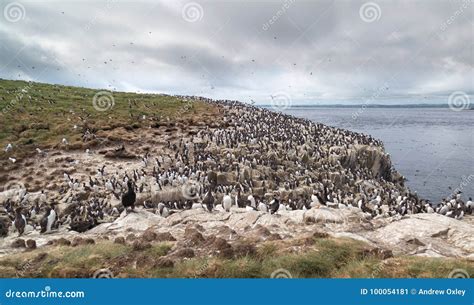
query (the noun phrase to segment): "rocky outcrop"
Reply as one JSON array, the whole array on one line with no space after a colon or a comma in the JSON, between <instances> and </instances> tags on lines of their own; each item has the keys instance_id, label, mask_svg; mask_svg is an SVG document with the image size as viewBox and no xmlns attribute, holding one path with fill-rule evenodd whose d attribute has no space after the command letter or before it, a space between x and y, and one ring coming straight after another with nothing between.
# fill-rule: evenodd
<instances>
[{"instance_id":1,"label":"rocky outcrop","mask_svg":"<svg viewBox=\"0 0 474 305\"><path fill-rule=\"evenodd\" d=\"M452 257L465 258L474 260L474 217L468 216L463 222L437 214L419 214L399 217L372 219L357 208L337 209L321 207L303 211L281 211L274 215L262 212L233 208L230 212L216 211L210 213L201 209L188 210L173 214L166 218L154 214L142 209L126 214L124 213L112 223L104 223L82 234L64 231L41 235L35 232L26 233L24 238L34 241L38 248L48 244L63 244L61 240L76 244L88 244L103 236L111 237L115 242L133 244L134 249L145 249L149 242L170 242L175 244L174 257L189 257L184 251L194 250L192 256L201 254L198 249L205 246L208 256L217 253L226 257L232 256L234 252L253 251L241 243L250 240L254 246L260 242L272 240L288 240L312 237L315 233L319 236L356 239L378 248L391 251L395 255L411 255L435 257ZM10 236L0 240L0 254L19 251L23 248L11 248L12 244L17 244L17 236Z\"/></svg>"},{"instance_id":2,"label":"rocky outcrop","mask_svg":"<svg viewBox=\"0 0 474 305\"><path fill-rule=\"evenodd\" d=\"M381 148L377 147L372 147L364 145L357 145L354 149L348 150L348 154L343 157L341 164L345 167L353 169L366 168L370 169L374 175L374 176L383 178L387 181L392 181L396 180L400 177L396 172L392 171L392 164L389 155L384 152Z\"/></svg>"}]
</instances>

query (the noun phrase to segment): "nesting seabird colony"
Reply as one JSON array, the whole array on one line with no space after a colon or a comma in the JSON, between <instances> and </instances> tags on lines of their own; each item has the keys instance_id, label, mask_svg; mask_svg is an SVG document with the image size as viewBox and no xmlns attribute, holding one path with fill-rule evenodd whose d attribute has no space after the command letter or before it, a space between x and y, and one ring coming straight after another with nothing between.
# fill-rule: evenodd
<instances>
[{"instance_id":1,"label":"nesting seabird colony","mask_svg":"<svg viewBox=\"0 0 474 305\"><path fill-rule=\"evenodd\" d=\"M421 213L438 213L458 219L472 213L474 206L471 198L464 202L460 192L456 192L439 204L435 205L411 192L404 186L403 179L391 165L390 159L383 149L383 144L371 136L331 127L322 124L234 101L218 101L194 97L179 97L191 102L200 101L218 108L222 118L221 122L212 126L201 126L189 136L167 139L156 156L149 152L134 159L132 167L122 171L103 165L99 166L95 175L64 173L56 189L33 192L21 188L9 189L0 194L4 217L0 224L0 237L15 233L21 235L33 229L45 233L63 226L78 232L84 232L103 222L111 222L123 213L133 213L136 208L151 211L163 217L188 209L203 209L210 213L232 213L233 209L256 210L274 215L281 211L317 209L322 206L338 209L352 207L360 209L372 218ZM119 154L126 152L126 145L122 144L112 152ZM11 152L14 148L10 143L4 150ZM40 150L41 156L46 157L46 151ZM93 154L88 148L86 155Z\"/></svg>"}]
</instances>

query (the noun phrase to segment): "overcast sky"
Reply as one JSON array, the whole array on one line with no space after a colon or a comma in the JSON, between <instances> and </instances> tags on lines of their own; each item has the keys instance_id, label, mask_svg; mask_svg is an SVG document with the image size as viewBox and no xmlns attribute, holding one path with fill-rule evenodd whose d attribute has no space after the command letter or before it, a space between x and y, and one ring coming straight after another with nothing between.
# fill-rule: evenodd
<instances>
[{"instance_id":1,"label":"overcast sky","mask_svg":"<svg viewBox=\"0 0 474 305\"><path fill-rule=\"evenodd\" d=\"M286 95L295 104L311 101L317 103L366 100L411 102L422 101L445 101L452 92L460 91L472 96L474 84L474 5L473 0L455 1L323 1L201 1L126 1L120 0L98 1L18 1L0 0L0 78L29 80L115 90L197 95L269 103L271 96Z\"/></svg>"}]
</instances>

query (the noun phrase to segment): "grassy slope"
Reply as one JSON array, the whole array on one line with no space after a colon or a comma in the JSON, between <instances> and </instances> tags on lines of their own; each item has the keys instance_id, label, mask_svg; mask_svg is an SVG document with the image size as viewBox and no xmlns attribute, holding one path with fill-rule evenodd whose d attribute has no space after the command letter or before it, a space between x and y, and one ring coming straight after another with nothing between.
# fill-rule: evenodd
<instances>
[{"instance_id":1,"label":"grassy slope","mask_svg":"<svg viewBox=\"0 0 474 305\"><path fill-rule=\"evenodd\" d=\"M4 149L8 142L19 147L25 147L27 151L34 151L34 147L43 147L50 148L59 144L64 136L72 146L81 142L81 136L86 127L94 131L121 127L134 128L151 126L166 121L168 117L174 120L188 117L197 111L204 111L210 106L200 103L190 105L186 102L171 96L152 94L141 94L118 92L113 92L114 106L110 110L102 112L95 109L93 105L93 97L99 90L46 84L4 80L0 79L0 159L6 157ZM142 115L146 115L146 120L142 119ZM129 102L133 104L129 109ZM72 127L77 124L76 130Z\"/></svg>"},{"instance_id":2,"label":"grassy slope","mask_svg":"<svg viewBox=\"0 0 474 305\"><path fill-rule=\"evenodd\" d=\"M55 246L11 255L0 259L0 277L91 277L96 270L108 267L117 277L166 277L170 278L193 277L228 278L268 278L275 270L283 268L289 271L293 277L327 277L346 278L350 277L361 278L384 278L389 277L400 278L407 277L446 278L453 269L463 268L470 274L474 274L474 264L464 260L416 257L400 257L383 260L364 251L364 245L357 241L345 239L315 239L314 244L302 253L297 254L283 251L274 242L267 242L259 246L256 252L231 259L216 257L200 257L176 261L174 267L163 267L155 263L172 250L172 243L153 243L152 247L141 251L134 250L131 245L116 244L109 241L100 241L97 245L65 246Z\"/></svg>"}]
</instances>

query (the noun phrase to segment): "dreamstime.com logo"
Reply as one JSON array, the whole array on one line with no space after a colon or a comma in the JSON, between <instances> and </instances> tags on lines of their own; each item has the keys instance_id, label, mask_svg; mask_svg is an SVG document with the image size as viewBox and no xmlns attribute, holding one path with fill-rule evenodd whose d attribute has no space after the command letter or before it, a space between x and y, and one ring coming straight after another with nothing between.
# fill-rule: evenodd
<instances>
[{"instance_id":1,"label":"dreamstime.com logo","mask_svg":"<svg viewBox=\"0 0 474 305\"><path fill-rule=\"evenodd\" d=\"M365 2L360 8L359 13L360 17L364 22L371 23L380 19L381 18L381 14L382 12L380 7L377 3L371 2Z\"/></svg>"},{"instance_id":2,"label":"dreamstime.com logo","mask_svg":"<svg viewBox=\"0 0 474 305\"><path fill-rule=\"evenodd\" d=\"M199 21L203 18L204 14L204 12L203 7L198 3L194 2L190 2L186 4L185 4L182 9L182 18L186 21L192 23Z\"/></svg>"},{"instance_id":3,"label":"dreamstime.com logo","mask_svg":"<svg viewBox=\"0 0 474 305\"><path fill-rule=\"evenodd\" d=\"M26 193L26 189L25 185L21 182L17 181L11 181L7 183L6 183L3 188L0 188L0 191L4 190L3 191L0 195L0 200L4 200L5 202L8 198L12 198L21 197ZM16 198L19 199L21 198Z\"/></svg>"},{"instance_id":4,"label":"dreamstime.com logo","mask_svg":"<svg viewBox=\"0 0 474 305\"><path fill-rule=\"evenodd\" d=\"M98 111L102 112L107 111L113 108L115 104L115 101L113 96L111 92L105 91L100 91L95 94L93 98L93 107Z\"/></svg>"},{"instance_id":5,"label":"dreamstime.com logo","mask_svg":"<svg viewBox=\"0 0 474 305\"><path fill-rule=\"evenodd\" d=\"M201 188L201 186L199 182L193 180L189 180L182 186L181 190L183 197L189 200L194 200L199 198L199 191Z\"/></svg>"},{"instance_id":6,"label":"dreamstime.com logo","mask_svg":"<svg viewBox=\"0 0 474 305\"><path fill-rule=\"evenodd\" d=\"M43 290L31 290L15 291L10 289L5 292L5 296L7 299L24 298L46 298L50 299L55 298L85 298L85 291L53 291L50 286L45 286Z\"/></svg>"},{"instance_id":7,"label":"dreamstime.com logo","mask_svg":"<svg viewBox=\"0 0 474 305\"><path fill-rule=\"evenodd\" d=\"M292 105L292 98L287 93L283 92L278 92L272 95L271 96L271 107L276 111L283 111L291 107Z\"/></svg>"},{"instance_id":8,"label":"dreamstime.com logo","mask_svg":"<svg viewBox=\"0 0 474 305\"><path fill-rule=\"evenodd\" d=\"M24 19L26 15L26 11L24 6L21 3L17 2L13 2L8 4L4 7L3 14L4 12L4 18L8 21L14 23L19 22L19 21Z\"/></svg>"},{"instance_id":9,"label":"dreamstime.com logo","mask_svg":"<svg viewBox=\"0 0 474 305\"><path fill-rule=\"evenodd\" d=\"M465 279L470 278L470 276L466 270L462 269L454 269L449 273L448 278Z\"/></svg>"},{"instance_id":10,"label":"dreamstime.com logo","mask_svg":"<svg viewBox=\"0 0 474 305\"><path fill-rule=\"evenodd\" d=\"M470 99L468 95L465 92L461 91L455 91L449 96L448 100L448 104L450 109L457 112L460 111L466 110L470 108Z\"/></svg>"},{"instance_id":11,"label":"dreamstime.com logo","mask_svg":"<svg viewBox=\"0 0 474 305\"><path fill-rule=\"evenodd\" d=\"M114 276L113 272L106 268L104 269L100 269L94 272L94 273L92 277L95 278L114 278Z\"/></svg>"},{"instance_id":12,"label":"dreamstime.com logo","mask_svg":"<svg viewBox=\"0 0 474 305\"><path fill-rule=\"evenodd\" d=\"M281 268L276 270L271 274L271 278L292 278L292 275L288 270Z\"/></svg>"}]
</instances>

